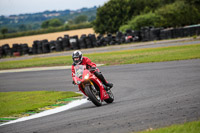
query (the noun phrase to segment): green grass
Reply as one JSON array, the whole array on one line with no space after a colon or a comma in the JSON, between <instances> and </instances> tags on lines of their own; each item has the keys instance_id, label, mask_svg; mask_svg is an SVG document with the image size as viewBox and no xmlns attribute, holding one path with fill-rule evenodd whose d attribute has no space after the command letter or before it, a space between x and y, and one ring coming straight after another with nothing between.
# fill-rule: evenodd
<instances>
[{"instance_id":1,"label":"green grass","mask_svg":"<svg viewBox=\"0 0 200 133\"><path fill-rule=\"evenodd\" d=\"M40 108L54 104L58 101L62 99L70 98L72 97L81 96L81 95L74 92L67 92L49 91L33 91L31 92L0 92L0 117L6 117L15 115L31 111L37 111L38 108Z\"/></svg>"},{"instance_id":2,"label":"green grass","mask_svg":"<svg viewBox=\"0 0 200 133\"><path fill-rule=\"evenodd\" d=\"M156 62L169 61L178 60L195 59L200 58L200 44L197 44L193 45L175 46L156 48L149 48L134 50L128 50L109 52L101 53L87 54L83 55L88 57L94 62L100 64L111 65L130 64L143 63ZM5 69L24 68L29 67L50 66L67 65L71 65L72 61L71 56L61 56L57 57L50 57L36 58L24 60L16 61L12 61L0 62L0 70Z\"/></svg>"},{"instance_id":3,"label":"green grass","mask_svg":"<svg viewBox=\"0 0 200 133\"><path fill-rule=\"evenodd\" d=\"M154 129L152 130L148 129L147 131L137 132L140 133L199 133L200 131L200 121L195 121L193 122L189 122L179 125L171 125L173 126L158 129Z\"/></svg>"}]
</instances>

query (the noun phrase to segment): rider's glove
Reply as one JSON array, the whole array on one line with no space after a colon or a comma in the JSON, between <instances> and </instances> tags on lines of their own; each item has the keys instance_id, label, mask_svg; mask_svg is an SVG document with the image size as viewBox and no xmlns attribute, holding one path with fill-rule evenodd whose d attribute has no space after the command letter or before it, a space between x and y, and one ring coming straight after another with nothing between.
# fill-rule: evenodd
<instances>
[{"instance_id":1,"label":"rider's glove","mask_svg":"<svg viewBox=\"0 0 200 133\"><path fill-rule=\"evenodd\" d=\"M96 67L91 67L90 70L92 72L96 70Z\"/></svg>"},{"instance_id":2,"label":"rider's glove","mask_svg":"<svg viewBox=\"0 0 200 133\"><path fill-rule=\"evenodd\" d=\"M72 81L72 84L75 85L75 83L76 82Z\"/></svg>"}]
</instances>

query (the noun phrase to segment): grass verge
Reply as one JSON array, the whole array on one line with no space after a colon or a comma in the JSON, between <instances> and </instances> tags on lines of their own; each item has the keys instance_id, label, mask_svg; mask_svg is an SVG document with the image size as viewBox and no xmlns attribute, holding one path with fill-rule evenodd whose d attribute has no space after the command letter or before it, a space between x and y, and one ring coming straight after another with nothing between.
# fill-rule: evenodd
<instances>
[{"instance_id":1,"label":"grass verge","mask_svg":"<svg viewBox=\"0 0 200 133\"><path fill-rule=\"evenodd\" d=\"M71 97L83 96L80 94L78 94L74 92L47 91L34 91L30 92L0 92L0 117L5 117L17 115L23 113L36 111L40 108L51 105L55 105L56 102L62 100L60 99L73 98Z\"/></svg>"},{"instance_id":2,"label":"grass verge","mask_svg":"<svg viewBox=\"0 0 200 133\"><path fill-rule=\"evenodd\" d=\"M200 129L200 121L195 121L193 122L189 122L179 125L171 125L173 126L157 129L148 129L147 131L137 132L140 133L199 133Z\"/></svg>"},{"instance_id":3,"label":"grass verge","mask_svg":"<svg viewBox=\"0 0 200 133\"><path fill-rule=\"evenodd\" d=\"M110 52L100 53L87 54L83 55L89 57L92 61L99 64L112 65L128 64L143 63L154 62L171 61L176 60L195 59L200 58L200 44L196 44L194 45L174 46L167 47L153 48L149 48L133 50L127 50ZM0 62L0 70L5 69L23 68L30 67L52 66L65 65L71 65L72 61L71 56L60 56L58 57L47 57L39 58L39 57L31 59L16 61L12 61Z\"/></svg>"}]
</instances>

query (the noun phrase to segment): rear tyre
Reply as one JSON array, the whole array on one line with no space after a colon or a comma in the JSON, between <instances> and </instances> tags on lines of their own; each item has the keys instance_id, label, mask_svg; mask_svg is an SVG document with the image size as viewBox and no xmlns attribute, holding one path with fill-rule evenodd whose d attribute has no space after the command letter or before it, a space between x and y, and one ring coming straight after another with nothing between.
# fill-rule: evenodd
<instances>
[{"instance_id":1,"label":"rear tyre","mask_svg":"<svg viewBox=\"0 0 200 133\"><path fill-rule=\"evenodd\" d=\"M97 106L101 106L102 104L101 97L100 99L100 94L95 88L93 85L89 85L91 86L86 86L85 88L85 92L92 102Z\"/></svg>"},{"instance_id":2,"label":"rear tyre","mask_svg":"<svg viewBox=\"0 0 200 133\"><path fill-rule=\"evenodd\" d=\"M108 90L107 92L109 96L109 98L104 100L106 103L112 103L114 100L114 96L111 90Z\"/></svg>"}]
</instances>

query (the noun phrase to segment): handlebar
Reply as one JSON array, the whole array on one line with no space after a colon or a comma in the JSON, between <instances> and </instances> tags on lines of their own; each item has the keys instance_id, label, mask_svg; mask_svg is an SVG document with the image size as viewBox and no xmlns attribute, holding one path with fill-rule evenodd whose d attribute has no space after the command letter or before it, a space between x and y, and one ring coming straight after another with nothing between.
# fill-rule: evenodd
<instances>
[{"instance_id":1,"label":"handlebar","mask_svg":"<svg viewBox=\"0 0 200 133\"><path fill-rule=\"evenodd\" d=\"M95 71L96 69L96 67L92 67L88 70L91 72L91 71Z\"/></svg>"}]
</instances>

